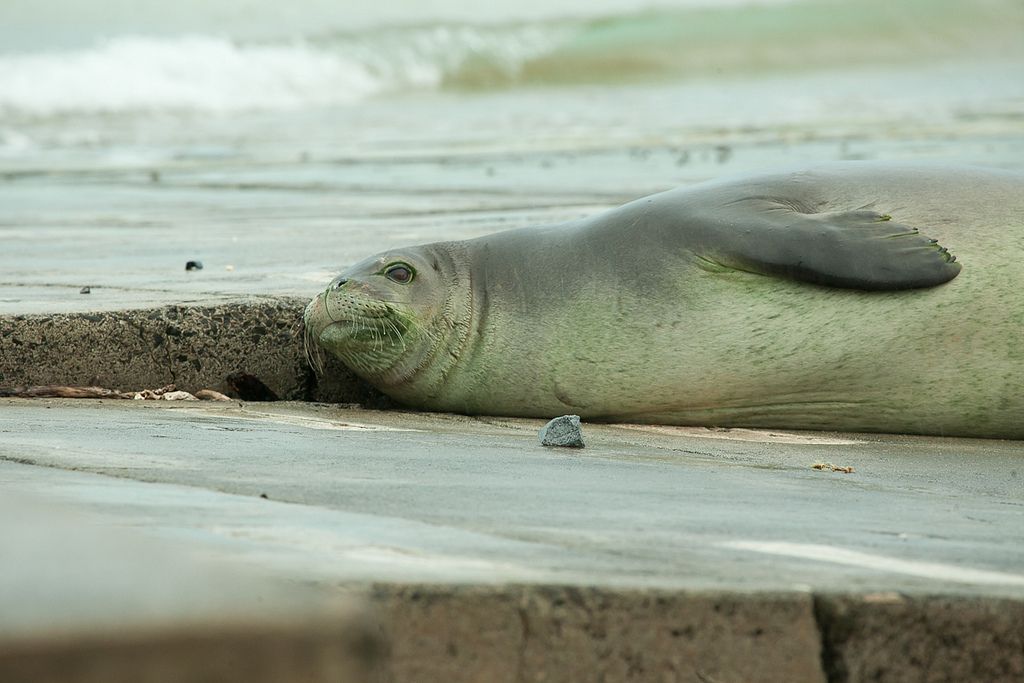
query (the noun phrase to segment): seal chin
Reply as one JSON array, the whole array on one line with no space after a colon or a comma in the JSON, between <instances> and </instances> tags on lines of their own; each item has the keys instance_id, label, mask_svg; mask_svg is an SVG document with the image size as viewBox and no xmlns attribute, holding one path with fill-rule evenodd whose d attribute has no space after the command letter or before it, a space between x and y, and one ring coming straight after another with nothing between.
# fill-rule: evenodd
<instances>
[{"instance_id":1,"label":"seal chin","mask_svg":"<svg viewBox=\"0 0 1024 683\"><path fill-rule=\"evenodd\" d=\"M391 323L385 319L366 319L335 322L324 328L317 338L320 346L340 359L359 374L367 378L371 378L387 374L401 359L406 345Z\"/></svg>"}]
</instances>

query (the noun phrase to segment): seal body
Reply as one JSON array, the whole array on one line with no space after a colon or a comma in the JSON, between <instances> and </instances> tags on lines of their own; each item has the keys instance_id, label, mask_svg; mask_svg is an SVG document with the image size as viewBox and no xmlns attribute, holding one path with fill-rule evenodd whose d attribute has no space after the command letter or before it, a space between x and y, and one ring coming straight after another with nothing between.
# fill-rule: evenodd
<instances>
[{"instance_id":1,"label":"seal body","mask_svg":"<svg viewBox=\"0 0 1024 683\"><path fill-rule=\"evenodd\" d=\"M691 425L763 427L1024 438L1024 176L995 170L850 162L798 171L712 182L653 195L599 215L557 226L507 231L472 240L399 249L372 257L345 272L307 306L306 327L311 338L385 393L412 407L460 413L544 417L573 413L590 420ZM396 263L412 274L407 282L394 279Z\"/></svg>"}]
</instances>

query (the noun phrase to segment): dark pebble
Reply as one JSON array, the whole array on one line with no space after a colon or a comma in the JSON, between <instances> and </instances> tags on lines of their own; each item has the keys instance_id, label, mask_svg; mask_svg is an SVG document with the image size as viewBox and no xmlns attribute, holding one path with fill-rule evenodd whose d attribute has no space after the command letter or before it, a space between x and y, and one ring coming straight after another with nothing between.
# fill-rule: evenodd
<instances>
[{"instance_id":1,"label":"dark pebble","mask_svg":"<svg viewBox=\"0 0 1024 683\"><path fill-rule=\"evenodd\" d=\"M88 294L92 293L90 287L86 286L87 287L82 287L80 290L80 294Z\"/></svg>"},{"instance_id":2,"label":"dark pebble","mask_svg":"<svg viewBox=\"0 0 1024 683\"><path fill-rule=\"evenodd\" d=\"M203 269L203 265L201 261L188 261L185 267L186 271L200 270Z\"/></svg>"}]
</instances>

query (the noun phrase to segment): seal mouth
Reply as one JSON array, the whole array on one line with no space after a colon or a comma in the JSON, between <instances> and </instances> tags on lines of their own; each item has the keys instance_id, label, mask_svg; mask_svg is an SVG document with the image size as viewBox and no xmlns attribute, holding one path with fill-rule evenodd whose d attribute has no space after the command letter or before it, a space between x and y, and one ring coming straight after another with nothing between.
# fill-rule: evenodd
<instances>
[{"instance_id":1,"label":"seal mouth","mask_svg":"<svg viewBox=\"0 0 1024 683\"><path fill-rule=\"evenodd\" d=\"M336 345L342 343L353 350L364 351L368 349L382 350L396 339L399 346L405 346L402 336L408 329L396 322L396 318L385 316L368 316L363 318L340 319L331 322L320 330L316 341L321 344L326 343Z\"/></svg>"},{"instance_id":2,"label":"seal mouth","mask_svg":"<svg viewBox=\"0 0 1024 683\"><path fill-rule=\"evenodd\" d=\"M420 327L412 316L394 303L349 292L339 296L338 292L326 291L318 295L307 305L304 316L304 344L307 360L318 376L323 374L325 354L330 353L337 356L352 368L373 374L385 371L395 364L408 350L408 336Z\"/></svg>"}]
</instances>

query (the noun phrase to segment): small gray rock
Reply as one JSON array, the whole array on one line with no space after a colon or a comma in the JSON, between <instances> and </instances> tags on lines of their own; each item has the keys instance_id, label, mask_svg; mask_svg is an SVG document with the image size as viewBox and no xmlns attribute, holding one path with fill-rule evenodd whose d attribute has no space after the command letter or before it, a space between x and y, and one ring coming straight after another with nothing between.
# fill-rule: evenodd
<instances>
[{"instance_id":1,"label":"small gray rock","mask_svg":"<svg viewBox=\"0 0 1024 683\"><path fill-rule=\"evenodd\" d=\"M584 444L580 424L580 417L576 415L565 415L551 420L540 430L539 437L542 445L547 446L578 448L584 448Z\"/></svg>"}]
</instances>

